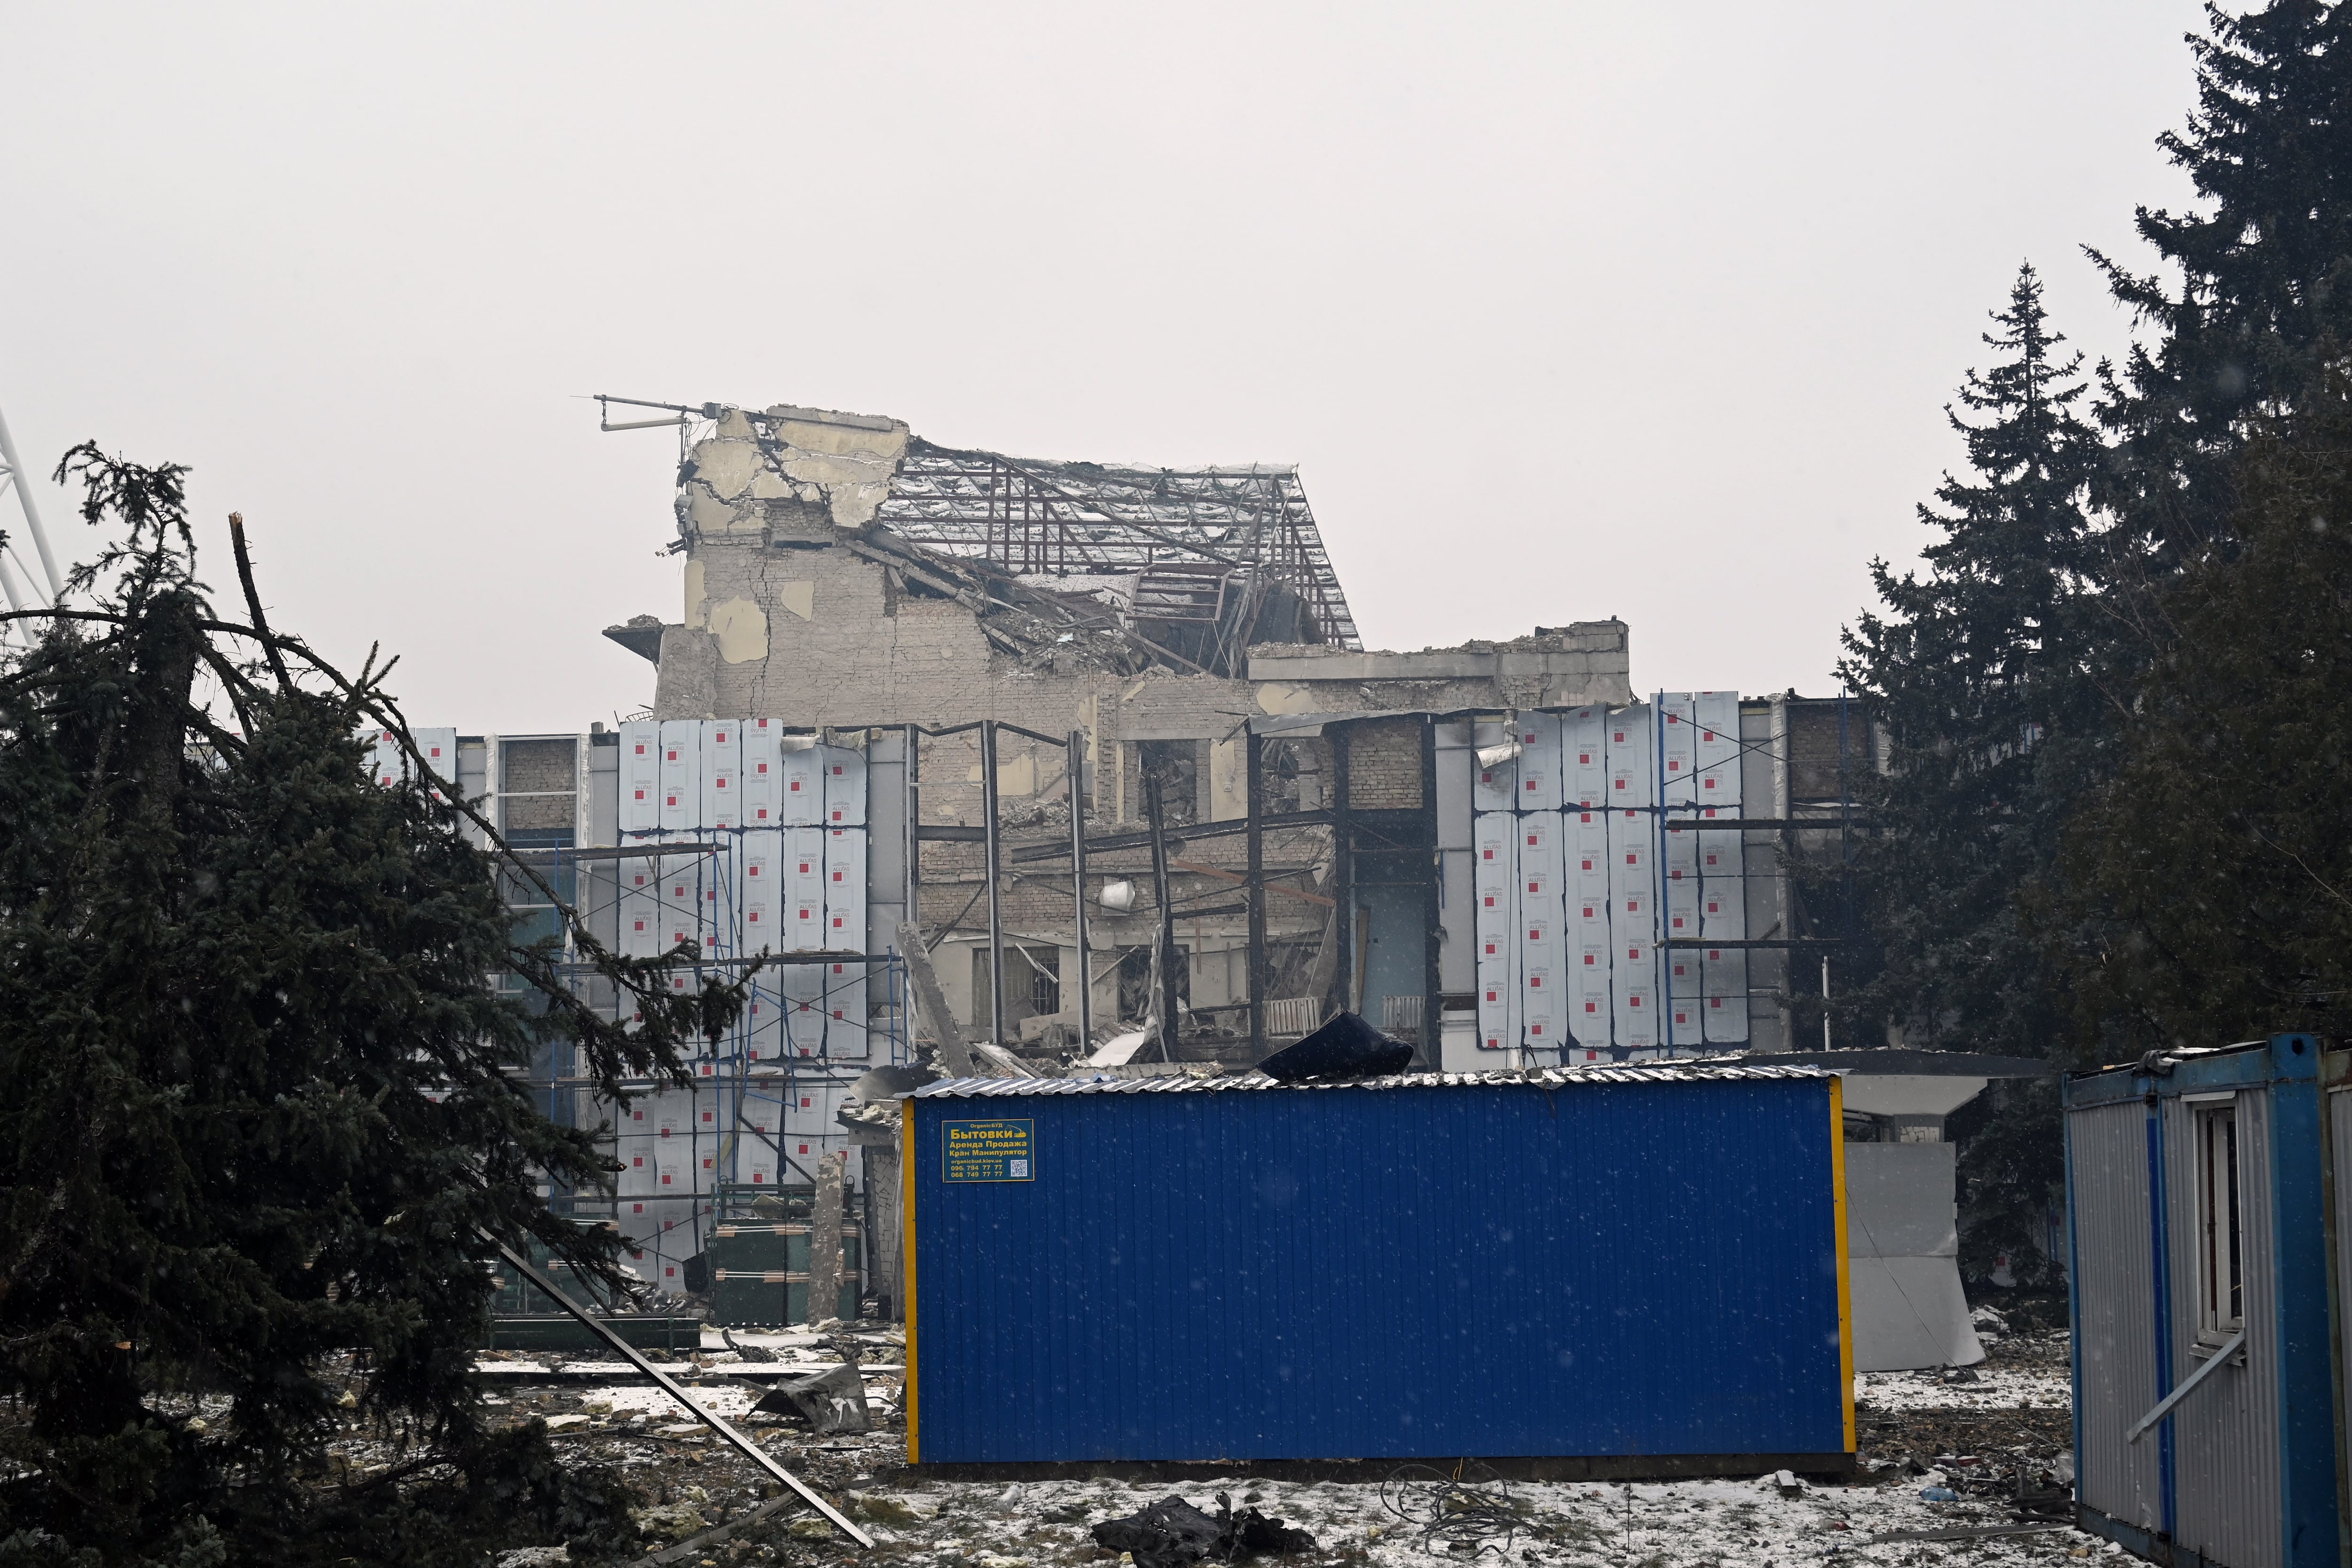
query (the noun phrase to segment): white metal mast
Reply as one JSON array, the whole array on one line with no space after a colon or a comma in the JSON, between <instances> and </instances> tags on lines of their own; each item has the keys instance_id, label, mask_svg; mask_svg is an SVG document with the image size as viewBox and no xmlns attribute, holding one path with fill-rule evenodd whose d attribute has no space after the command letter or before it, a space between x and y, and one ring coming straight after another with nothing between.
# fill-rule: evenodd
<instances>
[{"instance_id":1,"label":"white metal mast","mask_svg":"<svg viewBox=\"0 0 2352 1568\"><path fill-rule=\"evenodd\" d=\"M37 505L4 416L0 414L0 490L13 482L30 533L33 538L49 587L48 601L53 605L62 597L62 584L46 533L37 514Z\"/></svg>"},{"instance_id":2,"label":"white metal mast","mask_svg":"<svg viewBox=\"0 0 2352 1568\"><path fill-rule=\"evenodd\" d=\"M4 418L0 415L0 494L13 486L48 584L46 605L53 608L62 597L62 584L30 485ZM27 609L6 556L14 554L13 546L0 556L0 591L4 591L12 612ZM9 626L25 643L31 643L30 629L13 622ZM37 609L45 601L37 583L27 582ZM16 563L21 570L24 565L19 555Z\"/></svg>"}]
</instances>

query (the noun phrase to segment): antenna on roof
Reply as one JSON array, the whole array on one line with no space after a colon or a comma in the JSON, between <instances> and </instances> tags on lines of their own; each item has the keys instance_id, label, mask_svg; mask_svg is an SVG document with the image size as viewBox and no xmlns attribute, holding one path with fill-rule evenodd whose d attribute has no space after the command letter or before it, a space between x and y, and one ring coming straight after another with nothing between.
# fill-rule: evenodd
<instances>
[{"instance_id":1,"label":"antenna on roof","mask_svg":"<svg viewBox=\"0 0 2352 1568\"><path fill-rule=\"evenodd\" d=\"M682 464L688 455L688 434L695 419L717 420L725 410L721 404L706 403L698 407L630 399L604 394L592 394L600 406L600 431L609 433L654 428L676 428L679 430L679 459ZM628 407L667 410L673 417L616 423L610 421L610 406L616 403Z\"/></svg>"}]
</instances>

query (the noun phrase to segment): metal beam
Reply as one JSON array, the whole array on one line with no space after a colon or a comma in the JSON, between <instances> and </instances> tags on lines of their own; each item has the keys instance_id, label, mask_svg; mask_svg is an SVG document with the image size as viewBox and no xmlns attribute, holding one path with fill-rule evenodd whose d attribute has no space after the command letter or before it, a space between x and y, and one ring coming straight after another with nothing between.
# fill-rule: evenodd
<instances>
[{"instance_id":1,"label":"metal beam","mask_svg":"<svg viewBox=\"0 0 2352 1568\"><path fill-rule=\"evenodd\" d=\"M876 1542L818 1494L724 1419L700 1406L685 1389L594 1315L578 1304L510 1248L484 1232L505 1261L565 1312L607 1343L625 1360L664 1390L687 1411L781 1483L793 1490L833 1524L863 1547L871 1549Z\"/></svg>"},{"instance_id":2,"label":"metal beam","mask_svg":"<svg viewBox=\"0 0 2352 1568\"><path fill-rule=\"evenodd\" d=\"M2249 1331L2242 1329L2210 1354L2202 1365L2183 1381L2127 1432L2127 1441L2136 1442L2168 1416L2169 1412L2219 1368L2244 1349ZM2168 1354L2169 1346L2159 1347Z\"/></svg>"},{"instance_id":3,"label":"metal beam","mask_svg":"<svg viewBox=\"0 0 2352 1568\"><path fill-rule=\"evenodd\" d=\"M1244 741L1248 927L1246 947L1249 1038L1253 1059L1265 1055L1265 1005L1268 980L1263 829L1262 737L1251 731Z\"/></svg>"},{"instance_id":4,"label":"metal beam","mask_svg":"<svg viewBox=\"0 0 2352 1568\"><path fill-rule=\"evenodd\" d=\"M1066 780L1071 813L1072 883L1074 894L1074 924L1078 987L1077 1007L1082 1053L1092 1053L1091 969L1089 965L1086 895L1085 793L1083 784L1086 737L1084 730L1072 730L1066 742Z\"/></svg>"},{"instance_id":5,"label":"metal beam","mask_svg":"<svg viewBox=\"0 0 2352 1568\"><path fill-rule=\"evenodd\" d=\"M981 738L984 826L984 853L990 954L990 987L992 1008L990 1036L992 1042L1001 1047L1005 1043L1003 932L1000 880L996 722L985 719L981 725Z\"/></svg>"}]
</instances>

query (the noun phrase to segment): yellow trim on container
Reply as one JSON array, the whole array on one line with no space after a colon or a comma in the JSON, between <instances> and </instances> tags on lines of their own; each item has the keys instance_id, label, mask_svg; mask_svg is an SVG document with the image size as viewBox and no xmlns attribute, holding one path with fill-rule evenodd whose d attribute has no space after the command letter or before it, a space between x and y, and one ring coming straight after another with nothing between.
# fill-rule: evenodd
<instances>
[{"instance_id":1,"label":"yellow trim on container","mask_svg":"<svg viewBox=\"0 0 2352 1568\"><path fill-rule=\"evenodd\" d=\"M917 1348L915 1201L916 1194L914 1107L911 1097L902 1100L900 1162L902 1194L901 1232L902 1263L900 1289L905 1335L904 1375L908 1464L919 1464L918 1358ZM1848 1409L1849 1448L1852 1445L1853 1419L1850 1402ZM1839 1188L1843 1204L1843 1184Z\"/></svg>"},{"instance_id":2,"label":"yellow trim on container","mask_svg":"<svg viewBox=\"0 0 2352 1568\"><path fill-rule=\"evenodd\" d=\"M1843 1150L1844 1142L1842 1077L1830 1079L1830 1097L1835 1254L1836 1258L1841 1384L1844 1448L1849 1455L1857 1451L1857 1425L1855 1406L1846 1165Z\"/></svg>"}]
</instances>

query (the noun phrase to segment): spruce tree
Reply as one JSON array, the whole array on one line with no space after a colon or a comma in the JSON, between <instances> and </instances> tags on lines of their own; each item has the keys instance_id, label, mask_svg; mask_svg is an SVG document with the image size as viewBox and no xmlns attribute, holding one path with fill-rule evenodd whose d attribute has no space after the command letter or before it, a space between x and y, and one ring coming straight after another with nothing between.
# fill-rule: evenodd
<instances>
[{"instance_id":1,"label":"spruce tree","mask_svg":"<svg viewBox=\"0 0 2352 1568\"><path fill-rule=\"evenodd\" d=\"M2117 299L2158 330L2153 344L2137 345L2106 382L2098 414L2117 443L2100 498L2153 552L2159 573L2223 530L2231 507L2234 456L2255 421L2289 418L2320 391L2334 346L2352 341L2352 14L2334 0L2281 0L2241 16L2207 5L2210 37L2189 37L2197 62L2199 104L2183 131L2165 133L2158 143L2191 178L2201 204L2191 213L2138 209L2137 230L2161 259L2164 270L2143 275L2094 251Z\"/></svg>"},{"instance_id":2,"label":"spruce tree","mask_svg":"<svg viewBox=\"0 0 2352 1568\"><path fill-rule=\"evenodd\" d=\"M1861 801L1876 831L1860 849L1857 876L1876 973L1846 1003L1858 1022L1897 1024L1908 1045L2042 1056L2059 1028L2040 948L2022 920L2017 894L2054 862L2063 818L2098 746L2105 719L2098 691L2087 678L2088 598L2098 547L2084 507L2101 444L2076 409L2086 392L2080 359L2049 326L2039 276L2024 265L1984 340L1999 358L1989 371L1969 371L1947 417L1966 445L1968 471L1946 476L1918 519L1939 537L1923 549L1925 575L1871 565L1880 607L1845 632L1842 676L1870 707L1892 743L1887 772L1860 776ZM1965 1263L1979 1274L2001 1253L2032 1274L2040 1258L2030 1243L2058 1174L2054 1124L2045 1091L2000 1089L1962 1125L1979 1133L1962 1148ZM1987 1115L2024 1117L2046 1135L2018 1126L1986 1127Z\"/></svg>"},{"instance_id":3,"label":"spruce tree","mask_svg":"<svg viewBox=\"0 0 2352 1568\"><path fill-rule=\"evenodd\" d=\"M373 667L350 680L268 624L246 576L247 621L221 618L196 577L180 467L128 465L84 446L69 456L90 521L120 524L124 538L76 579L97 607L50 620L39 643L0 674L0 1387L23 1413L0 1429L13 1479L0 1487L0 1562L473 1562L512 1528L613 1528L619 1492L556 1468L539 1427L492 1433L471 1370L492 1290L484 1236L539 1244L609 1289L623 1289L614 1236L551 1213L539 1185L593 1187L608 1176L591 1130L554 1125L518 1080L535 1050L561 1039L606 1096L646 1076L683 1081L678 1050L740 1006L739 988L673 997L655 963L610 956L573 924L573 943L646 1019L629 1031L581 1005L547 944L520 947L488 856L461 832L471 813L446 779L381 787L367 778L358 728L407 730ZM357 1357L359 1415L405 1458L365 1485L321 1486L345 1355ZM533 1007L494 994L487 977L519 974ZM226 1396L226 1410L198 1419L196 1397Z\"/></svg>"},{"instance_id":4,"label":"spruce tree","mask_svg":"<svg viewBox=\"0 0 2352 1568\"><path fill-rule=\"evenodd\" d=\"M2114 776L2090 797L2067 837L2066 870L2048 902L2078 1034L2117 1061L2150 1049L2212 1045L2298 1029L2341 1035L2352 999L2352 836L2344 831L2343 782L2352 766L2352 382L2341 371L2328 388L2305 392L2294 413L2256 428L2230 480L2241 502L2226 519L2226 540L2186 560L2149 602L2163 634L2123 722Z\"/></svg>"}]
</instances>

